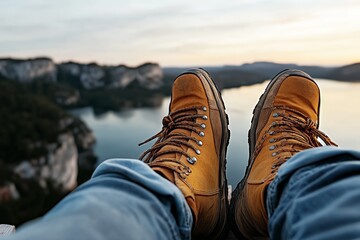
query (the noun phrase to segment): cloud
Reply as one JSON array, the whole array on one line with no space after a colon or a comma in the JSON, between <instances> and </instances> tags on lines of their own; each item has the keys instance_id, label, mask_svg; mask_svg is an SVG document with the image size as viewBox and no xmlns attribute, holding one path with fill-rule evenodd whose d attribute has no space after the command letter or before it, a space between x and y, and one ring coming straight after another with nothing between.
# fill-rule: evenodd
<instances>
[{"instance_id":1,"label":"cloud","mask_svg":"<svg viewBox=\"0 0 360 240\"><path fill-rule=\"evenodd\" d=\"M266 57L270 59L294 60L294 53L298 54L298 62L306 62L308 55L301 58L301 50L305 52L315 52L324 64L329 62L327 51L331 51L331 45L343 49L352 47L354 52L336 50L337 59L354 59L356 55L360 55L360 50L355 41L359 41L360 2L352 0L321 0L317 1L303 0L286 1L282 0L229 0L220 2L216 0L200 0L196 1L182 0L167 1L163 0L143 1L105 0L101 1L89 0L65 0L58 2L43 0L1 0L0 9L6 9L0 16L0 54L9 56L42 55L46 54L60 61L70 59L85 61L96 61L116 64L120 62L136 64L149 60L158 61L164 65L185 65L193 60L210 64L235 63L242 61L254 61ZM277 54L279 49L287 50Z\"/></svg>"}]
</instances>

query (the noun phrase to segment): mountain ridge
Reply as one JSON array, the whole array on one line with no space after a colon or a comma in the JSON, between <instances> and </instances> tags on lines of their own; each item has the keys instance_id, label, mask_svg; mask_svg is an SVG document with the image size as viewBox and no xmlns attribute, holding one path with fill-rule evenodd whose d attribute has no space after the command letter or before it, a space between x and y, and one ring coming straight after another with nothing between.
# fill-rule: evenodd
<instances>
[{"instance_id":1,"label":"mountain ridge","mask_svg":"<svg viewBox=\"0 0 360 240\"><path fill-rule=\"evenodd\" d=\"M334 80L354 82L360 82L360 63L355 63L343 66L335 67L312 65L301 65L293 63L280 63L261 61L260 62L246 63L239 65L230 65L203 67L212 75L219 85L223 85L225 88L236 85L238 86L256 84L270 79L279 72L285 69L298 69L306 72L314 78L322 78ZM165 76L170 76L174 77L189 68L187 67L164 67L163 70Z\"/></svg>"}]
</instances>

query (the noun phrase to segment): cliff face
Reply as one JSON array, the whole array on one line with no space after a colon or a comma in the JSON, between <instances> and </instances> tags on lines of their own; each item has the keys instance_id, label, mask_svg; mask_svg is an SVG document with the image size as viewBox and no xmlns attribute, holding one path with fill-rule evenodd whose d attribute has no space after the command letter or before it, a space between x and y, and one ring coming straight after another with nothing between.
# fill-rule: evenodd
<instances>
[{"instance_id":1,"label":"cliff face","mask_svg":"<svg viewBox=\"0 0 360 240\"><path fill-rule=\"evenodd\" d=\"M92 152L95 138L90 129L81 120L70 115L43 95L36 94L26 85L10 80L0 80L0 88L3 92L0 96L0 126L2 127L0 143L0 215L2 214L1 207L3 202L11 202L11 200L28 201L29 197L34 198L38 197L38 204L41 204L41 196L35 196L41 193L43 196L70 192L77 185L78 175L82 170L83 165L89 171L94 169L96 157ZM17 213L16 208L13 213Z\"/></svg>"},{"instance_id":2,"label":"cliff face","mask_svg":"<svg viewBox=\"0 0 360 240\"><path fill-rule=\"evenodd\" d=\"M34 59L23 60L11 59L0 59L0 74L5 78L19 81L20 82L30 82L36 79L44 79L51 82L55 82L57 79L57 67L55 63L51 59L45 58L38 58Z\"/></svg>"},{"instance_id":3,"label":"cliff face","mask_svg":"<svg viewBox=\"0 0 360 240\"><path fill-rule=\"evenodd\" d=\"M140 66L137 68L129 68L124 66L112 67L108 69L109 75L109 86L115 88L124 88L128 87L131 83L136 82L142 87L148 89L156 89L162 87L162 76L163 78L161 67L157 64L149 63Z\"/></svg>"},{"instance_id":4,"label":"cliff face","mask_svg":"<svg viewBox=\"0 0 360 240\"><path fill-rule=\"evenodd\" d=\"M47 189L49 183L59 191L64 192L72 191L77 184L77 176L78 168L77 170L78 153L74 138L71 132L59 135L57 143L47 145L48 151L47 155L40 158L39 159L25 160L13 167L14 172L21 178L36 180L42 188Z\"/></svg>"},{"instance_id":5,"label":"cliff face","mask_svg":"<svg viewBox=\"0 0 360 240\"><path fill-rule=\"evenodd\" d=\"M142 87L146 89L156 89L162 87L162 79L163 75L160 67L158 64L148 63L135 68L131 68L123 65L117 66L100 66L96 64L87 64L87 65L70 62L58 65L58 70L62 79L65 78L71 79L76 82L80 82L82 87L88 90L102 87L111 88L127 88L131 84L136 82Z\"/></svg>"},{"instance_id":6,"label":"cliff face","mask_svg":"<svg viewBox=\"0 0 360 240\"><path fill-rule=\"evenodd\" d=\"M0 202L7 202L12 200L21 199L22 195L28 195L20 190L16 187L18 181L32 181L36 183L45 191L49 189L53 189L60 193L66 193L73 190L77 185L78 172L82 168L94 170L94 162L89 161L88 158L94 158L92 148L95 142L95 138L93 134L85 125L81 124L75 119L68 117L66 127L69 131L58 136L57 142L46 145L47 150L47 154L38 158L30 159L26 159L14 164L8 164L1 168L13 177L7 178L5 183L0 184Z\"/></svg>"},{"instance_id":7,"label":"cliff face","mask_svg":"<svg viewBox=\"0 0 360 240\"><path fill-rule=\"evenodd\" d=\"M101 87L112 88L126 88L131 84L136 82L142 87L146 89L157 89L161 87L163 75L161 67L155 63L147 63L134 68L123 65L117 66L102 66L94 63L88 64L83 64L72 62L68 62L59 64L55 64L51 59L45 58L36 58L34 59L21 60L17 59L0 59L0 76L1 76L7 79L16 80L20 82L31 82L38 79L53 82L60 82L65 81L69 83L69 79L74 82L79 82L79 86L87 90L101 88Z\"/></svg>"},{"instance_id":8,"label":"cliff face","mask_svg":"<svg viewBox=\"0 0 360 240\"><path fill-rule=\"evenodd\" d=\"M92 89L102 87L105 85L105 71L99 66L95 64L89 64L87 65L70 62L69 63L65 63L61 64L58 66L59 72L63 78L69 77L70 78L74 81L80 81L81 84L84 89Z\"/></svg>"},{"instance_id":9,"label":"cliff face","mask_svg":"<svg viewBox=\"0 0 360 240\"><path fill-rule=\"evenodd\" d=\"M90 177L95 167L96 158L92 151L92 149L95 139L92 133L79 119L68 117L60 121L63 130L55 142L49 143L45 145L47 152L45 155L34 158L24 159L20 161L7 163L5 159L0 159L0 214L2 221L10 224L17 225L40 216L47 212L51 208L62 198L79 184L82 183ZM43 143L37 142L32 145L39 145Z\"/></svg>"},{"instance_id":10,"label":"cliff face","mask_svg":"<svg viewBox=\"0 0 360 240\"><path fill-rule=\"evenodd\" d=\"M156 89L162 86L162 81L163 75L162 70L158 64L145 64L137 68L137 76L136 78L139 82L140 86L144 87L148 89Z\"/></svg>"},{"instance_id":11,"label":"cliff face","mask_svg":"<svg viewBox=\"0 0 360 240\"><path fill-rule=\"evenodd\" d=\"M110 82L109 86L116 88L125 88L132 83L137 81L140 86L147 89L156 89L162 86L162 79L163 75L160 66L157 64L152 64L148 63L140 66L137 68L130 68L123 66L113 67L109 69Z\"/></svg>"}]
</instances>

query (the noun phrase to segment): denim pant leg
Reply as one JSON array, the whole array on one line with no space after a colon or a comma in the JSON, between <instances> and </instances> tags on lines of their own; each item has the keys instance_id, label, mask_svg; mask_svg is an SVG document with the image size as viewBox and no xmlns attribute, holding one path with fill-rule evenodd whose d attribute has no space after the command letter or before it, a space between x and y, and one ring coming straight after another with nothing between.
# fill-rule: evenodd
<instances>
[{"instance_id":1,"label":"denim pant leg","mask_svg":"<svg viewBox=\"0 0 360 240\"><path fill-rule=\"evenodd\" d=\"M43 217L20 227L16 233L3 239L20 240L31 239L44 240L63 239L90 240L94 239L101 240L136 239L190 239L192 220L191 211L179 189L173 184L153 171L150 167L138 160L120 159L111 159L100 164L89 181L79 187L65 198L47 214Z\"/></svg>"},{"instance_id":2,"label":"denim pant leg","mask_svg":"<svg viewBox=\"0 0 360 240\"><path fill-rule=\"evenodd\" d=\"M290 159L280 168L277 177L269 186L267 194L267 206L269 218L269 231L271 239L351 239L360 238L360 152L357 151L345 150L333 147L321 147L301 152Z\"/></svg>"}]
</instances>

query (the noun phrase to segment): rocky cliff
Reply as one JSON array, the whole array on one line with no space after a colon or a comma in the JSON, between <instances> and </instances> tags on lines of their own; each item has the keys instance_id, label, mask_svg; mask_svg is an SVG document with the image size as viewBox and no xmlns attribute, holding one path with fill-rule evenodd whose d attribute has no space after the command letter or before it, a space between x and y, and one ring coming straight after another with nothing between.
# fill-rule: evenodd
<instances>
[{"instance_id":1,"label":"rocky cliff","mask_svg":"<svg viewBox=\"0 0 360 240\"><path fill-rule=\"evenodd\" d=\"M13 177L7 178L1 175L0 186L0 202L7 202L13 200L20 199L22 195L27 193L19 191L16 182L29 180L35 182L45 191L51 188L60 193L66 193L73 190L77 185L78 172L81 168L94 169L94 162L89 161L89 157L94 157L92 149L96 139L92 133L80 120L69 117L60 122L67 122L64 129L69 129L58 136L56 142L50 143L45 146L47 151L45 155L34 158L21 160L14 163L8 163L2 167L2 171L6 171ZM12 181L15 177L18 181ZM43 144L39 142L35 144Z\"/></svg>"},{"instance_id":2,"label":"rocky cliff","mask_svg":"<svg viewBox=\"0 0 360 240\"><path fill-rule=\"evenodd\" d=\"M68 62L59 64L55 64L51 59L47 58L21 59L9 59L0 59L0 75L4 78L21 82L31 82L35 80L43 80L51 82L66 82L71 84L69 85L80 87L87 90L100 88L104 87L109 88L126 88L133 83L137 83L142 87L146 89L159 89L162 85L162 78L163 76L161 67L155 63L146 63L137 67L129 67L124 65L114 66L102 66L95 63L86 64L82 64L74 62Z\"/></svg>"},{"instance_id":3,"label":"rocky cliff","mask_svg":"<svg viewBox=\"0 0 360 240\"><path fill-rule=\"evenodd\" d=\"M161 67L157 64L152 63L148 63L140 66L136 68L130 68L123 66L112 67L108 69L110 78L110 87L116 87L125 88L132 83L137 81L140 86L149 89L156 89L162 86L162 76L163 78Z\"/></svg>"},{"instance_id":4,"label":"rocky cliff","mask_svg":"<svg viewBox=\"0 0 360 240\"><path fill-rule=\"evenodd\" d=\"M42 79L53 82L57 81L57 67L55 63L51 59L47 58L36 58L32 59L23 60L15 59L0 59L0 76L1 76L7 79L16 80L20 82L30 82L36 79Z\"/></svg>"},{"instance_id":5,"label":"rocky cliff","mask_svg":"<svg viewBox=\"0 0 360 240\"><path fill-rule=\"evenodd\" d=\"M89 178L96 165L96 157L93 153L93 146L95 142L95 138L90 129L80 120L70 115L51 101L44 95L35 93L30 85L11 80L0 79L0 88L2 92L0 96L0 204L0 221L17 225L25 221L39 216L54 205L63 196L74 189L78 184Z\"/></svg>"},{"instance_id":6,"label":"rocky cliff","mask_svg":"<svg viewBox=\"0 0 360 240\"><path fill-rule=\"evenodd\" d=\"M159 89L162 85L162 71L159 65L154 63L147 63L137 67L133 68L122 65L118 66L100 66L96 64L82 64L71 62L58 64L59 78L60 81L69 81L70 78L74 83L79 82L81 87L88 90L104 87L109 88L126 88L135 82L145 89Z\"/></svg>"},{"instance_id":7,"label":"rocky cliff","mask_svg":"<svg viewBox=\"0 0 360 240\"><path fill-rule=\"evenodd\" d=\"M77 184L78 160L78 154L77 147L75 143L74 136L70 133L63 133L58 138L58 142L47 145L48 152L46 155L39 158L38 159L24 160L12 167L14 171L20 178L27 179L32 179L37 181L42 188L46 189L50 186L47 185L50 184L59 191L64 193L73 190Z\"/></svg>"}]
</instances>

